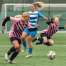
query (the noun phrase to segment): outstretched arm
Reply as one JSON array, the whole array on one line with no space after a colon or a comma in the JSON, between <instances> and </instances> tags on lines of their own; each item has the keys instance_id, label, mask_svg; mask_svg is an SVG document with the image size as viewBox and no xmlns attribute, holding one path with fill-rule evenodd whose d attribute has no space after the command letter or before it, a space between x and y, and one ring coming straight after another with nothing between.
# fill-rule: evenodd
<instances>
[{"instance_id":1,"label":"outstretched arm","mask_svg":"<svg viewBox=\"0 0 66 66\"><path fill-rule=\"evenodd\" d=\"M43 13L39 12L39 16L46 20L47 21L48 21L48 17L46 17Z\"/></svg>"},{"instance_id":2,"label":"outstretched arm","mask_svg":"<svg viewBox=\"0 0 66 66\"><path fill-rule=\"evenodd\" d=\"M7 21L10 21L10 17L7 17L3 20L2 25L2 33L6 32L5 31L5 25Z\"/></svg>"}]
</instances>

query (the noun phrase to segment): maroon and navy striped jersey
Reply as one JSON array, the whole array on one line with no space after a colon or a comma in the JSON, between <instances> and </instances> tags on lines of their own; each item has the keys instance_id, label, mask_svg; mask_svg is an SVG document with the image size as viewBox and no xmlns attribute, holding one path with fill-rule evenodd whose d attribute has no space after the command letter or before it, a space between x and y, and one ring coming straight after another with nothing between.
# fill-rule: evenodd
<instances>
[{"instance_id":1,"label":"maroon and navy striped jersey","mask_svg":"<svg viewBox=\"0 0 66 66\"><path fill-rule=\"evenodd\" d=\"M10 32L9 30L9 34L8 32L10 39L12 37L16 37L20 39L21 36L24 29L24 21L21 20L21 19L13 17L10 17L11 27Z\"/></svg>"},{"instance_id":2,"label":"maroon and navy striped jersey","mask_svg":"<svg viewBox=\"0 0 66 66\"><path fill-rule=\"evenodd\" d=\"M59 23L54 22L52 23L51 23L47 26L49 27L45 29L41 32L45 34L46 34L47 37L49 37L56 33L58 31L59 27Z\"/></svg>"}]
</instances>

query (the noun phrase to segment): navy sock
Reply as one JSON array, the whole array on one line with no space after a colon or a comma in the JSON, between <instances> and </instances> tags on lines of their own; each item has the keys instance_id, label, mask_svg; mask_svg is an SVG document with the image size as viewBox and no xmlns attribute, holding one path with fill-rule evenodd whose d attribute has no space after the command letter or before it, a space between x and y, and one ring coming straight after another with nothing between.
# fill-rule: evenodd
<instances>
[{"instance_id":1,"label":"navy sock","mask_svg":"<svg viewBox=\"0 0 66 66\"><path fill-rule=\"evenodd\" d=\"M14 51L12 55L10 56L10 60L13 61L19 53L19 52Z\"/></svg>"},{"instance_id":2,"label":"navy sock","mask_svg":"<svg viewBox=\"0 0 66 66\"><path fill-rule=\"evenodd\" d=\"M28 49L27 47L28 53L28 54L32 54L32 47L29 47L29 44L27 40L26 43L27 45Z\"/></svg>"},{"instance_id":3,"label":"navy sock","mask_svg":"<svg viewBox=\"0 0 66 66\"><path fill-rule=\"evenodd\" d=\"M11 49L10 47L10 50L6 53L9 55L16 50L13 46Z\"/></svg>"},{"instance_id":4,"label":"navy sock","mask_svg":"<svg viewBox=\"0 0 66 66\"><path fill-rule=\"evenodd\" d=\"M28 48L28 53L31 54L32 54L32 48Z\"/></svg>"}]
</instances>

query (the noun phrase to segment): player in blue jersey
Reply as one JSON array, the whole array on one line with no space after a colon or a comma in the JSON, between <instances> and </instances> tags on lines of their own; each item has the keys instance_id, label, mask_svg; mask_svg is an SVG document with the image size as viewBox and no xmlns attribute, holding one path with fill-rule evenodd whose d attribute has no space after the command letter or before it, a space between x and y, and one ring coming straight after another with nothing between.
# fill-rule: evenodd
<instances>
[{"instance_id":1,"label":"player in blue jersey","mask_svg":"<svg viewBox=\"0 0 66 66\"><path fill-rule=\"evenodd\" d=\"M25 57L31 57L32 55L32 43L33 39L37 33L38 25L38 21L40 16L41 17L47 20L48 20L47 16L46 18L45 15L44 15L38 10L42 8L42 4L44 3L40 2L36 2L32 4L31 3L30 9L31 7L31 11L28 12L29 16L29 18L27 26L24 30L23 34L22 35L22 39L23 41L26 40L28 48L29 48L28 51L28 55Z\"/></svg>"}]
</instances>

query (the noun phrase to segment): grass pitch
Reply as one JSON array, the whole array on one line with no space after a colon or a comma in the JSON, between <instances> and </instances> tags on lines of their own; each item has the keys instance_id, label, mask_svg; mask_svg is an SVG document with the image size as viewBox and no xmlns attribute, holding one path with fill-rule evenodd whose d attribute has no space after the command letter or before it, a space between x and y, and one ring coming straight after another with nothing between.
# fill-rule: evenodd
<instances>
[{"instance_id":1,"label":"grass pitch","mask_svg":"<svg viewBox=\"0 0 66 66\"><path fill-rule=\"evenodd\" d=\"M0 35L0 66L66 66L66 33L56 33L53 37L53 38L55 42L55 43L52 47L48 47L44 45L38 46L35 45L35 43L33 43L33 57L29 58L25 58L26 54L26 50L23 54L22 51L16 59L15 59L17 63L15 64L7 64L4 59L4 55L6 51L7 53L7 51L11 46L11 44L7 36L8 35ZM52 50L56 52L56 58L53 60L49 60L47 56L48 51L49 51Z\"/></svg>"}]
</instances>

